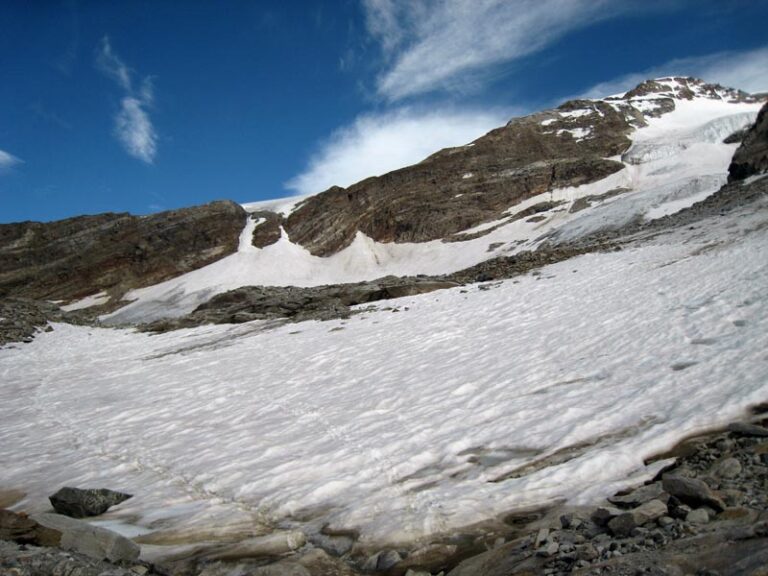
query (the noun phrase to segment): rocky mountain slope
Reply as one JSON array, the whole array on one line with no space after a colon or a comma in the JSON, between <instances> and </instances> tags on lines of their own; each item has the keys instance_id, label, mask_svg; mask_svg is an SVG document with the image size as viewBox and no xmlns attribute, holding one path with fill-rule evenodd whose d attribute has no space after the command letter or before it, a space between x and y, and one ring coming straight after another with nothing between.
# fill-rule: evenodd
<instances>
[{"instance_id":1,"label":"rocky mountain slope","mask_svg":"<svg viewBox=\"0 0 768 576\"><path fill-rule=\"evenodd\" d=\"M243 208L229 200L198 207L183 209L141 217L124 214L107 214L77 217L49 223L27 222L0 225L0 297L15 296L53 300L74 300L99 292L108 292L118 298L129 289L153 284L209 264L235 251L246 214Z\"/></svg>"}]
</instances>

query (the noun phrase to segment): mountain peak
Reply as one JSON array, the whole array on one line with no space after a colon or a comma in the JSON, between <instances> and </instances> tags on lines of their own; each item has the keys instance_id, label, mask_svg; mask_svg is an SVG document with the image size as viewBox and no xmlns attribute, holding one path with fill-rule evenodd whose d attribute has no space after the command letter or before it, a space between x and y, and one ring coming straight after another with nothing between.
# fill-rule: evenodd
<instances>
[{"instance_id":1,"label":"mountain peak","mask_svg":"<svg viewBox=\"0 0 768 576\"><path fill-rule=\"evenodd\" d=\"M679 100L692 100L696 98L703 98L733 102L758 103L759 98L740 90L706 82L702 79L691 77L674 76L646 80L624 94L605 98L605 100L629 100L667 98Z\"/></svg>"}]
</instances>

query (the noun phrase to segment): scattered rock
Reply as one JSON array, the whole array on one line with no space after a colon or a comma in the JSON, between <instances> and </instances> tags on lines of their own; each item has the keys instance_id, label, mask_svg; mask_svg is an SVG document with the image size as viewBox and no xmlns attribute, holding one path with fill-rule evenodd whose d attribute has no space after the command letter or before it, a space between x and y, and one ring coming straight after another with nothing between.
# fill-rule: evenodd
<instances>
[{"instance_id":1,"label":"scattered rock","mask_svg":"<svg viewBox=\"0 0 768 576\"><path fill-rule=\"evenodd\" d=\"M70 487L64 487L48 498L57 513L75 518L82 518L101 515L111 507L130 499L132 495L105 489L82 489Z\"/></svg>"}]
</instances>

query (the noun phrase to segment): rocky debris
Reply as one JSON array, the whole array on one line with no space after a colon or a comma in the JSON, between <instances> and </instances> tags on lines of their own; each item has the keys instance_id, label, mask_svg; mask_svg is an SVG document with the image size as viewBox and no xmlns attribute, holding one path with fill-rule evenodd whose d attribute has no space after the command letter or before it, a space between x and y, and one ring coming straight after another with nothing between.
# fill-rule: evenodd
<instances>
[{"instance_id":1,"label":"rocky debris","mask_svg":"<svg viewBox=\"0 0 768 576\"><path fill-rule=\"evenodd\" d=\"M741 145L734 154L729 170L729 182L738 181L757 174L768 172L768 102L760 111L755 123L743 137Z\"/></svg>"},{"instance_id":2,"label":"rocky debris","mask_svg":"<svg viewBox=\"0 0 768 576\"><path fill-rule=\"evenodd\" d=\"M157 573L148 564L137 562L126 563L119 565L93 558L75 551L65 551L57 548L36 546L5 541L0 540L0 574L11 576L153 576Z\"/></svg>"},{"instance_id":3,"label":"rocky debris","mask_svg":"<svg viewBox=\"0 0 768 576\"><path fill-rule=\"evenodd\" d=\"M62 316L58 306L53 304L24 299L0 299L0 347L12 342L19 342L28 343L32 341L36 332L48 325L49 320L58 319Z\"/></svg>"},{"instance_id":4,"label":"rocky debris","mask_svg":"<svg viewBox=\"0 0 768 576\"><path fill-rule=\"evenodd\" d=\"M132 562L138 559L140 551L139 546L127 538L104 528L91 525L83 521L57 514L47 513L33 515L31 518L42 526L61 532L60 549L75 551L98 560L106 559L112 562Z\"/></svg>"},{"instance_id":5,"label":"rocky debris","mask_svg":"<svg viewBox=\"0 0 768 576\"><path fill-rule=\"evenodd\" d=\"M38 299L76 300L105 290L116 299L130 288L151 285L206 265L236 251L246 215L242 207L230 201L220 201L205 205L138 217L125 214L105 214L72 218L48 223L26 222L0 225L0 297L17 296Z\"/></svg>"},{"instance_id":6,"label":"rocky debris","mask_svg":"<svg viewBox=\"0 0 768 576\"><path fill-rule=\"evenodd\" d=\"M534 251L522 251L510 256L501 256L485 261L466 269L444 276L445 279L462 284L504 279L529 272L538 268L572 258L592 251L617 249L619 244L603 243L599 241L591 244L575 245L544 246Z\"/></svg>"},{"instance_id":7,"label":"rocky debris","mask_svg":"<svg viewBox=\"0 0 768 576\"><path fill-rule=\"evenodd\" d=\"M668 575L689 574L759 574L768 564L768 467L761 456L768 453L768 439L755 434L762 426L743 423L684 443L673 452L679 454L672 469L644 485L618 494L608 499L617 506L603 505L591 510L562 513L556 522L550 515L521 530L518 537L491 550L464 560L449 572L449 576L498 576L539 574L554 575L576 574L585 576L602 574L634 576L638 574ZM739 462L739 474L722 474L723 469L737 470L733 462ZM753 434L742 434L749 429Z\"/></svg>"},{"instance_id":8,"label":"rocky debris","mask_svg":"<svg viewBox=\"0 0 768 576\"><path fill-rule=\"evenodd\" d=\"M83 518L102 514L112 507L132 497L131 495L106 489L82 489L70 487L64 487L48 498L57 513L75 518Z\"/></svg>"},{"instance_id":9,"label":"rocky debris","mask_svg":"<svg viewBox=\"0 0 768 576\"><path fill-rule=\"evenodd\" d=\"M248 286L217 295L190 314L182 318L159 320L143 327L149 331L161 331L212 323L239 323L255 320L278 319L285 318L293 321L316 320L325 320L348 317L352 314L351 307L383 300L415 295L458 286L456 282L450 280L423 276L419 277L387 277L377 280L365 282L314 287L298 287Z\"/></svg>"}]
</instances>

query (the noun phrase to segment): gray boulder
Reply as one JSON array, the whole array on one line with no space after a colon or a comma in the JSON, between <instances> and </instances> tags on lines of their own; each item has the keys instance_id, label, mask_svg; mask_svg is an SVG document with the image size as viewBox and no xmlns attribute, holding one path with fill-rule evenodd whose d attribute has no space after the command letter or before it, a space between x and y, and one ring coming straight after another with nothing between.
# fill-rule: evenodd
<instances>
[{"instance_id":1,"label":"gray boulder","mask_svg":"<svg viewBox=\"0 0 768 576\"><path fill-rule=\"evenodd\" d=\"M131 495L106 489L82 489L70 487L64 487L48 498L57 513L76 518L83 518L102 514L112 507L132 497Z\"/></svg>"},{"instance_id":2,"label":"gray boulder","mask_svg":"<svg viewBox=\"0 0 768 576\"><path fill-rule=\"evenodd\" d=\"M139 546L127 538L104 528L93 526L83 521L53 513L42 513L31 517L34 521L43 526L61 532L61 539L59 545L62 549L75 551L98 560L108 560L112 562L132 562L138 559L140 552Z\"/></svg>"},{"instance_id":3,"label":"gray boulder","mask_svg":"<svg viewBox=\"0 0 768 576\"><path fill-rule=\"evenodd\" d=\"M726 507L725 503L716 495L712 491L706 483L698 479L668 475L663 478L663 486L664 490L684 503L695 507L704 506L708 506L718 511L723 511Z\"/></svg>"}]
</instances>

